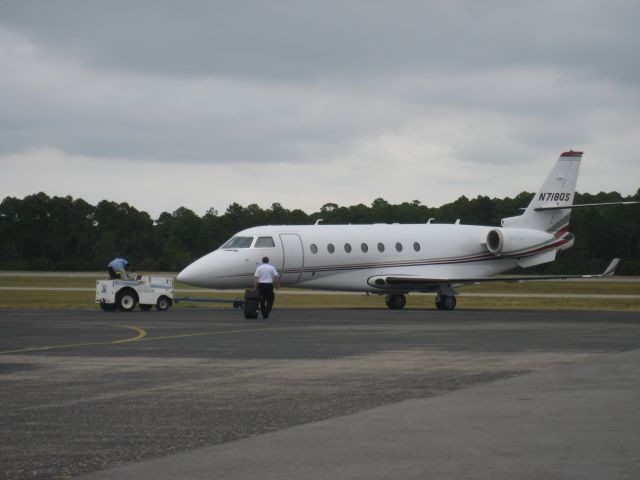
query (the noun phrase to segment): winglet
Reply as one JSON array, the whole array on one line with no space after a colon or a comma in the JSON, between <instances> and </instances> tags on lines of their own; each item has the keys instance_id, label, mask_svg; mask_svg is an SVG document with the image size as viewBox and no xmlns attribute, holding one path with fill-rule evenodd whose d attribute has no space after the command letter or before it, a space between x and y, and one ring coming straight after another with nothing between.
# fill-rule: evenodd
<instances>
[{"instance_id":1,"label":"winglet","mask_svg":"<svg viewBox=\"0 0 640 480\"><path fill-rule=\"evenodd\" d=\"M604 272L603 272L602 276L609 276L613 275L620 261L620 259L618 258L614 258Z\"/></svg>"}]
</instances>

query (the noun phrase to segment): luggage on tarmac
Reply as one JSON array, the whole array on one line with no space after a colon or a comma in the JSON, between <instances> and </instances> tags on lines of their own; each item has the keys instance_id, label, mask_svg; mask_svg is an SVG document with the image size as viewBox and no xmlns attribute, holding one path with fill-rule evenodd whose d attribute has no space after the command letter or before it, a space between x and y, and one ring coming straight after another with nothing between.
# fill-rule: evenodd
<instances>
[{"instance_id":1,"label":"luggage on tarmac","mask_svg":"<svg viewBox=\"0 0 640 480\"><path fill-rule=\"evenodd\" d=\"M244 313L245 319L253 319L258 318L258 314L260 295L257 289L245 289L244 306Z\"/></svg>"}]
</instances>

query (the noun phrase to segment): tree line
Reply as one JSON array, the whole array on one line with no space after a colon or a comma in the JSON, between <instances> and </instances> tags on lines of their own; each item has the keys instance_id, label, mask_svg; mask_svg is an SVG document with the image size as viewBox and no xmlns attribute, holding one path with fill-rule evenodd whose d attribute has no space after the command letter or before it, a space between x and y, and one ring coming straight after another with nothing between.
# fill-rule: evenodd
<instances>
[{"instance_id":1,"label":"tree line","mask_svg":"<svg viewBox=\"0 0 640 480\"><path fill-rule=\"evenodd\" d=\"M266 210L255 204L243 206L233 202L222 215L212 208L201 217L189 209L181 207L171 213L164 212L156 219L128 204L103 200L94 206L79 198L50 196L44 193L33 194L23 198L5 197L0 205L0 270L89 271L105 269L108 261L117 255L127 258L136 271L178 271L195 259L217 248L235 233L243 229L258 225L313 224L319 219L328 224L405 223L424 223L433 218L435 223L452 223L459 219L461 223L473 225L499 225L500 219L520 214L532 198L533 193L523 192L515 197L502 199L479 196L472 199L462 196L453 202L437 207L429 207L416 200L394 205L378 197L369 205L340 206L334 203L325 203L318 212L308 214L299 209L290 210L275 202ZM557 262L526 270L532 273L586 273L599 272L613 256L623 259L618 274L640 275L640 205L577 209L572 212L570 231L577 237L573 248L559 254ZM591 203L640 200L640 188L635 195L624 197L616 192L575 195L575 203Z\"/></svg>"}]
</instances>

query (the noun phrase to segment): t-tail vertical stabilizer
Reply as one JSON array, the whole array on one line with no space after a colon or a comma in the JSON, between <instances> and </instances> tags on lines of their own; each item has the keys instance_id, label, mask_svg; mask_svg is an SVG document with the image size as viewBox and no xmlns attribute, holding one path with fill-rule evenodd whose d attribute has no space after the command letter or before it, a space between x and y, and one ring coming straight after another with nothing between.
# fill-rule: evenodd
<instances>
[{"instance_id":1,"label":"t-tail vertical stabilizer","mask_svg":"<svg viewBox=\"0 0 640 480\"><path fill-rule=\"evenodd\" d=\"M580 164L583 153L572 150L561 154L556 164L522 215L515 217L503 218L502 223L503 227L513 227L534 229L550 233L557 237L564 235L568 230L571 211Z\"/></svg>"}]
</instances>

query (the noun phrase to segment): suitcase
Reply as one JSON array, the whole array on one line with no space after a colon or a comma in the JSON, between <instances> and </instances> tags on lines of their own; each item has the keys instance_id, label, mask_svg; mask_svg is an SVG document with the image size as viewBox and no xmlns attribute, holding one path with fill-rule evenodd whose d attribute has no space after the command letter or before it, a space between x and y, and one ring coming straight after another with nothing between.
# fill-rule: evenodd
<instances>
[{"instance_id":1,"label":"suitcase","mask_svg":"<svg viewBox=\"0 0 640 480\"><path fill-rule=\"evenodd\" d=\"M245 319L253 319L258 318L258 314L260 295L257 289L245 289L244 304L244 313Z\"/></svg>"}]
</instances>

